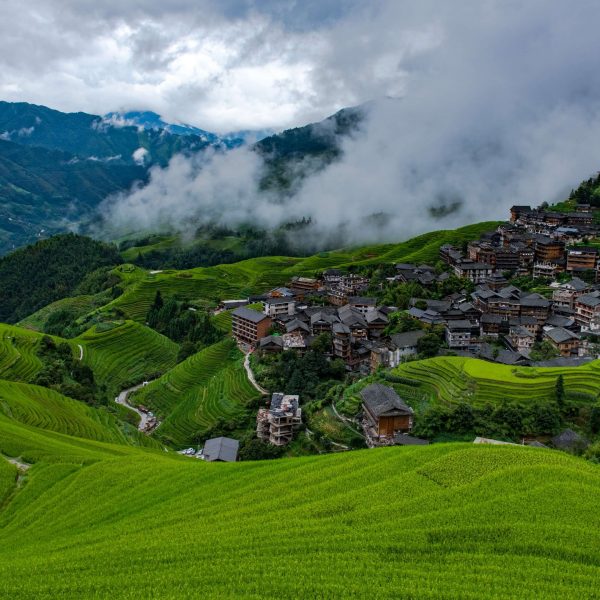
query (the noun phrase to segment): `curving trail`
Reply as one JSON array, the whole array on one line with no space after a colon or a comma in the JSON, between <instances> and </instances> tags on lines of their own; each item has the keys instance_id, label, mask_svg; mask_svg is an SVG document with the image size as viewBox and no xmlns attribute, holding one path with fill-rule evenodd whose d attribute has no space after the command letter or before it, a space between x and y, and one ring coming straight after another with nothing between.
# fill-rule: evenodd
<instances>
[{"instance_id":1,"label":"curving trail","mask_svg":"<svg viewBox=\"0 0 600 600\"><path fill-rule=\"evenodd\" d=\"M249 380L252 384L260 393L264 395L268 395L268 391L266 390L258 384L252 371L250 364L249 359L251 352L246 352L244 360L244 367L246 371Z\"/></svg>"},{"instance_id":2,"label":"curving trail","mask_svg":"<svg viewBox=\"0 0 600 600\"><path fill-rule=\"evenodd\" d=\"M120 393L115 399L116 403L124 406L137 413L140 417L140 422L138 426L138 430L147 434L153 432L161 423L147 413L128 403L127 399L130 394L136 391L145 385L142 383L122 391Z\"/></svg>"}]
</instances>

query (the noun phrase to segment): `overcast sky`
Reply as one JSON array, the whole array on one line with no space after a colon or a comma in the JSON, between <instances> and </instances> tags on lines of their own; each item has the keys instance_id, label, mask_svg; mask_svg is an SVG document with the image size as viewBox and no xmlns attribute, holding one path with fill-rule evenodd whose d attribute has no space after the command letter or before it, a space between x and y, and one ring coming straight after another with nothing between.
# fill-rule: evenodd
<instances>
[{"instance_id":1,"label":"overcast sky","mask_svg":"<svg viewBox=\"0 0 600 600\"><path fill-rule=\"evenodd\" d=\"M600 1L594 0L64 0L0 0L0 99L35 102L65 110L104 113L112 110L151 109L172 121L186 122L218 132L247 128L285 128L321 119L342 107L376 100L361 134L345 142L343 159L303 185L293 202L282 206L255 191L262 167L255 154L244 150L215 159L200 172L178 156L168 170L154 172L150 186L119 199L114 207L115 221L184 227L191 219L222 217L225 223L255 217L274 224L295 217L311 216L319 227L333 229L351 221L355 237L396 239L425 230L491 218L504 218L511 203L538 204L563 198L571 188L600 168ZM442 222L430 220L428 207L460 203L461 209ZM364 217L384 212L386 230L369 231Z\"/></svg>"}]
</instances>

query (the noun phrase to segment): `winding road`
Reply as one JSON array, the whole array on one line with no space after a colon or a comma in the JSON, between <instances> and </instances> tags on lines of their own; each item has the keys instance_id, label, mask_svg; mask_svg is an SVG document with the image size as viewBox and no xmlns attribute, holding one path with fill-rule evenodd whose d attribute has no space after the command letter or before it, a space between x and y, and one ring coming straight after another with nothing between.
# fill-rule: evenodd
<instances>
[{"instance_id":1,"label":"winding road","mask_svg":"<svg viewBox=\"0 0 600 600\"><path fill-rule=\"evenodd\" d=\"M135 386L122 391L115 399L116 403L124 406L137 413L140 417L140 422L137 429L145 433L150 433L148 428L151 416L128 403L127 399L130 394L145 386L143 384L139 384ZM152 428L152 431L156 429L160 423L157 421L156 426Z\"/></svg>"}]
</instances>

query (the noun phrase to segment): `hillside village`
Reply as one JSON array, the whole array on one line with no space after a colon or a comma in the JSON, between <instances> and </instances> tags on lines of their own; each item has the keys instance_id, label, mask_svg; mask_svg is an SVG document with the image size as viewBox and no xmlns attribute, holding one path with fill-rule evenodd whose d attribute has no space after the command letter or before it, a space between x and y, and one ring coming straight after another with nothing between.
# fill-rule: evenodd
<instances>
[{"instance_id":1,"label":"hillside village","mask_svg":"<svg viewBox=\"0 0 600 600\"><path fill-rule=\"evenodd\" d=\"M293 277L286 285L246 299L224 300L218 309L232 311L232 333L245 352L253 352L253 362L259 366L271 356L287 352L306 353L318 339L326 360L342 361L347 373L360 379L405 362L438 355L471 357L506 365L523 366L579 366L600 357L600 228L589 205L579 205L570 213L520 206L511 207L510 220L460 248L443 244L437 264L395 264L386 271L326 269L316 277ZM427 442L406 435L411 431L413 410L391 388L362 392L362 430L369 445L396 443L411 444ZM298 396L290 397L275 393L269 407L259 410L257 431L259 438L281 446L292 440L293 424L299 426ZM288 409L286 436L270 433L266 424L280 413L281 398L294 398ZM384 302L387 297L402 298L402 307ZM380 415L392 417L393 424L389 425Z\"/></svg>"}]
</instances>

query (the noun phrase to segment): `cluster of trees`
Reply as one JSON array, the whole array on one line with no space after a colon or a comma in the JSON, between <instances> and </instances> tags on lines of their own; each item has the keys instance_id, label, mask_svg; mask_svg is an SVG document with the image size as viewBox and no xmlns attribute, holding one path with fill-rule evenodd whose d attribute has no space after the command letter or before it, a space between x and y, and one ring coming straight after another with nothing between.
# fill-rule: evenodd
<instances>
[{"instance_id":1,"label":"cluster of trees","mask_svg":"<svg viewBox=\"0 0 600 600\"><path fill-rule=\"evenodd\" d=\"M600 209L600 172L596 176L587 180L583 181L577 189L571 191L568 199L573 200L580 204L589 204Z\"/></svg>"},{"instance_id":2,"label":"cluster of trees","mask_svg":"<svg viewBox=\"0 0 600 600\"><path fill-rule=\"evenodd\" d=\"M16 251L0 259L0 322L14 323L26 317L41 308L57 300L73 295L88 274L102 267L112 267L123 262L115 246L99 242L87 237L73 234L66 234L53 237Z\"/></svg>"},{"instance_id":3,"label":"cluster of trees","mask_svg":"<svg viewBox=\"0 0 600 600\"><path fill-rule=\"evenodd\" d=\"M394 282L388 284L377 294L382 304L390 306L394 306L404 310L409 309L411 298L432 299L439 300L444 298L449 295L463 291L470 294L474 289L474 285L471 281L451 275L444 281L438 282L426 288L415 282Z\"/></svg>"},{"instance_id":4,"label":"cluster of trees","mask_svg":"<svg viewBox=\"0 0 600 600\"><path fill-rule=\"evenodd\" d=\"M38 355L44 365L37 375L33 383L55 390L66 396L79 400L93 406L107 404L106 390L105 386L98 386L95 381L93 372L89 367L74 359L71 347L66 343L56 344L50 336L45 336L41 339Z\"/></svg>"},{"instance_id":5,"label":"cluster of trees","mask_svg":"<svg viewBox=\"0 0 600 600\"><path fill-rule=\"evenodd\" d=\"M234 231L214 225L207 225L199 228L197 234L200 238L191 245L183 246L178 245L167 248L151 250L137 256L134 260L135 264L148 269L170 268L177 269L185 269L229 263L256 257L281 255L302 256L310 253L311 249L291 243L291 238L287 233L299 226L308 226L309 220L303 222L283 224L278 230L269 231L249 226L241 226L238 230ZM211 242L231 236L239 237L241 243L233 249L221 248ZM137 246L152 242L152 237L134 242ZM120 246L122 250L131 247L132 242L125 242Z\"/></svg>"},{"instance_id":6,"label":"cluster of trees","mask_svg":"<svg viewBox=\"0 0 600 600\"><path fill-rule=\"evenodd\" d=\"M455 406L432 406L419 416L415 423L414 434L431 439L443 434L468 435L517 439L523 435L532 435L555 434L560 430L562 422L560 404L536 402L524 405L505 402L497 405L486 404L482 407L474 407L466 403L461 403Z\"/></svg>"},{"instance_id":7,"label":"cluster of trees","mask_svg":"<svg viewBox=\"0 0 600 600\"><path fill-rule=\"evenodd\" d=\"M154 301L147 314L147 325L182 345L178 358L179 361L183 360L205 346L215 343L221 339L222 334L213 324L208 313L204 311L190 310L189 305L172 297L164 301L160 292L157 290Z\"/></svg>"},{"instance_id":8,"label":"cluster of trees","mask_svg":"<svg viewBox=\"0 0 600 600\"><path fill-rule=\"evenodd\" d=\"M304 355L294 351L287 351L279 354L269 355L265 354L260 359L259 379L264 387L273 390L283 390L289 394L300 394L303 403L314 398L322 392L324 394L331 384L332 379L338 381L344 378L346 371L344 362L340 359L330 360L325 356L331 351L331 336L327 334L322 334L313 341L310 349Z\"/></svg>"}]
</instances>

